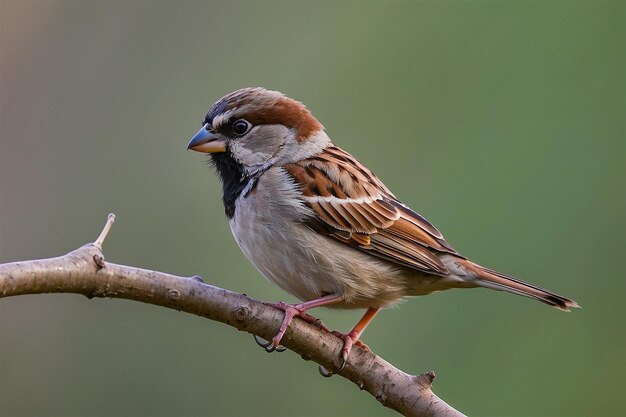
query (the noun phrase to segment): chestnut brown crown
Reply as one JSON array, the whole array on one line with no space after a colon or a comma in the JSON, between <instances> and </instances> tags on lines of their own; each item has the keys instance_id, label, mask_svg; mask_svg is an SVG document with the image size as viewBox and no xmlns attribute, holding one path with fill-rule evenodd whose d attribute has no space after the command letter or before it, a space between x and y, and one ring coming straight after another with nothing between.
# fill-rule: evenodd
<instances>
[{"instance_id":1,"label":"chestnut brown crown","mask_svg":"<svg viewBox=\"0 0 626 417\"><path fill-rule=\"evenodd\" d=\"M213 105L206 114L204 122L211 126L211 130L218 130L223 125L238 119L244 119L256 126L279 124L296 131L296 137L298 141L302 141L318 131L323 130L323 126L301 102L292 99L277 91L268 90L261 87L249 87L237 90L224 96Z\"/></svg>"}]
</instances>

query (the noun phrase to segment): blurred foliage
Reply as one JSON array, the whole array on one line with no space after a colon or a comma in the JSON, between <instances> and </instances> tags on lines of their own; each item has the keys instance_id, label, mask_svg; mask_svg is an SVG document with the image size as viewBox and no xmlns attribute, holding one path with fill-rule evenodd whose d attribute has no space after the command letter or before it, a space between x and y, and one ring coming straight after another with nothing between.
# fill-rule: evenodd
<instances>
[{"instance_id":1,"label":"blurred foliage","mask_svg":"<svg viewBox=\"0 0 626 417\"><path fill-rule=\"evenodd\" d=\"M384 2L350 3L186 2L1 2L0 262L55 256L96 238L108 211L119 217L104 247L108 260L185 275L202 274L207 282L267 300L294 300L262 279L236 247L224 218L219 183L200 156L184 150L210 104L234 88L257 85L280 90L305 103L325 125L329 136L372 168L401 199L437 224L457 250L482 263L575 298L584 308L567 315L526 299L486 290L452 291L408 301L380 315L363 337L374 351L412 374L435 369L435 392L467 414L486 416L604 416L624 414L623 375L625 367L624 297L626 286L621 265L625 242L626 112L626 2ZM394 415L344 379L320 379L315 366L291 353L266 355L248 335L206 320L156 307L118 300L89 300L75 295L23 296L0 301L0 415L5 416ZM315 311L331 327L347 331L362 312Z\"/></svg>"}]
</instances>

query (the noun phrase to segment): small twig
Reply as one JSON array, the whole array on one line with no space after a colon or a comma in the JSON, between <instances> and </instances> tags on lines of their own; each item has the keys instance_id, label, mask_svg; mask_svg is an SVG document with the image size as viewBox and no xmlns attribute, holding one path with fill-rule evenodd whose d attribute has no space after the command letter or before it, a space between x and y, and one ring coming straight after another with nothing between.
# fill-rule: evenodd
<instances>
[{"instance_id":1,"label":"small twig","mask_svg":"<svg viewBox=\"0 0 626 417\"><path fill-rule=\"evenodd\" d=\"M97 247L98 249L102 250L102 246L114 222L116 217L114 213L109 213L107 220L103 228L103 229L98 237L93 243L93 245Z\"/></svg>"}]
</instances>

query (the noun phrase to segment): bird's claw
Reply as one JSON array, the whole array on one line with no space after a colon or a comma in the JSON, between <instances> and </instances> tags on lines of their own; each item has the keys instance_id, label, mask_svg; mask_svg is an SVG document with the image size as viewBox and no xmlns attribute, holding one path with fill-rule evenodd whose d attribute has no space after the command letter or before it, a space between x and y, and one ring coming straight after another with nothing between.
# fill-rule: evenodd
<instances>
[{"instance_id":1,"label":"bird's claw","mask_svg":"<svg viewBox=\"0 0 626 417\"><path fill-rule=\"evenodd\" d=\"M318 370L321 376L326 377L324 378L329 378L335 374L324 367L325 366L319 365Z\"/></svg>"},{"instance_id":2,"label":"bird's claw","mask_svg":"<svg viewBox=\"0 0 626 417\"><path fill-rule=\"evenodd\" d=\"M270 345L270 342L265 340L258 336L254 334L253 333L253 337L256 343L256 344L265 349L266 348Z\"/></svg>"},{"instance_id":3,"label":"bird's claw","mask_svg":"<svg viewBox=\"0 0 626 417\"><path fill-rule=\"evenodd\" d=\"M279 310L284 311L285 315L278 332L270 342L261 342L255 335L255 341L269 353L274 352L272 351L282 352L287 349L283 346L279 344L285 334L289 325L292 321L294 317L299 317L305 321L313 324L322 330L328 330L321 322L320 320L306 313L306 310L302 309L299 305L293 305L282 302L275 303L266 303L269 305Z\"/></svg>"},{"instance_id":4,"label":"bird's claw","mask_svg":"<svg viewBox=\"0 0 626 417\"><path fill-rule=\"evenodd\" d=\"M352 339L349 334L344 334L337 331L331 331L330 333L341 339L344 343L341 350L340 363L338 367L333 371L328 370L327 368L321 365L318 367L319 372L322 376L327 378L332 376L337 373L341 372L347 364L347 359L353 345L357 344ZM365 346L365 345L357 341L361 345Z\"/></svg>"},{"instance_id":5,"label":"bird's claw","mask_svg":"<svg viewBox=\"0 0 626 417\"><path fill-rule=\"evenodd\" d=\"M343 355L342 354L340 365L333 371L332 371L321 365L319 365L318 369L321 376L328 378L342 371L345 367L347 363L347 357L343 357Z\"/></svg>"},{"instance_id":6,"label":"bird's claw","mask_svg":"<svg viewBox=\"0 0 626 417\"><path fill-rule=\"evenodd\" d=\"M358 346L368 351L370 350L369 347L358 339L357 340L357 336L350 333L345 334L337 331L333 331L330 333L343 340L343 345L341 351L341 361L340 365L335 372L336 373L340 372L345 368L349 354L351 351L353 346Z\"/></svg>"},{"instance_id":7,"label":"bird's claw","mask_svg":"<svg viewBox=\"0 0 626 417\"><path fill-rule=\"evenodd\" d=\"M336 371L337 373L342 371L345 367L347 363L347 355L344 357L343 353L341 358L341 362L340 366L337 369Z\"/></svg>"},{"instance_id":8,"label":"bird's claw","mask_svg":"<svg viewBox=\"0 0 626 417\"><path fill-rule=\"evenodd\" d=\"M276 344L274 340L270 341L267 341L263 339L256 335L252 335L255 341L260 347L264 348L267 353L271 353L275 351L279 353L287 350L287 348L277 343Z\"/></svg>"}]
</instances>

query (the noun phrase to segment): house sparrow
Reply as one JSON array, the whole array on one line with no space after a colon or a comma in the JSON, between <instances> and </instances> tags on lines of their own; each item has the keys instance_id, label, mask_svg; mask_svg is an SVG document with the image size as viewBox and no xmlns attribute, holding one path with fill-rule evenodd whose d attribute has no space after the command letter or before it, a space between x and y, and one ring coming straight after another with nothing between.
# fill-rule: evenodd
<instances>
[{"instance_id":1,"label":"house sparrow","mask_svg":"<svg viewBox=\"0 0 626 417\"><path fill-rule=\"evenodd\" d=\"M479 265L467 259L449 245L437 228L396 198L376 176L350 154L333 144L321 124L303 104L275 91L258 88L244 88L228 94L215 103L205 116L202 127L188 144L188 149L209 154L223 185L223 204L234 238L245 255L265 277L303 302L297 304L275 303L275 307L286 312L280 330L271 342L271 350L278 346L291 320L297 316L312 319L306 312L313 307L368 309L363 317L349 333L336 333L344 342L342 352L343 366L353 345L380 309L398 303L403 297L424 295L445 289L485 287L529 297L565 311L578 306L575 301Z\"/></svg>"}]
</instances>

